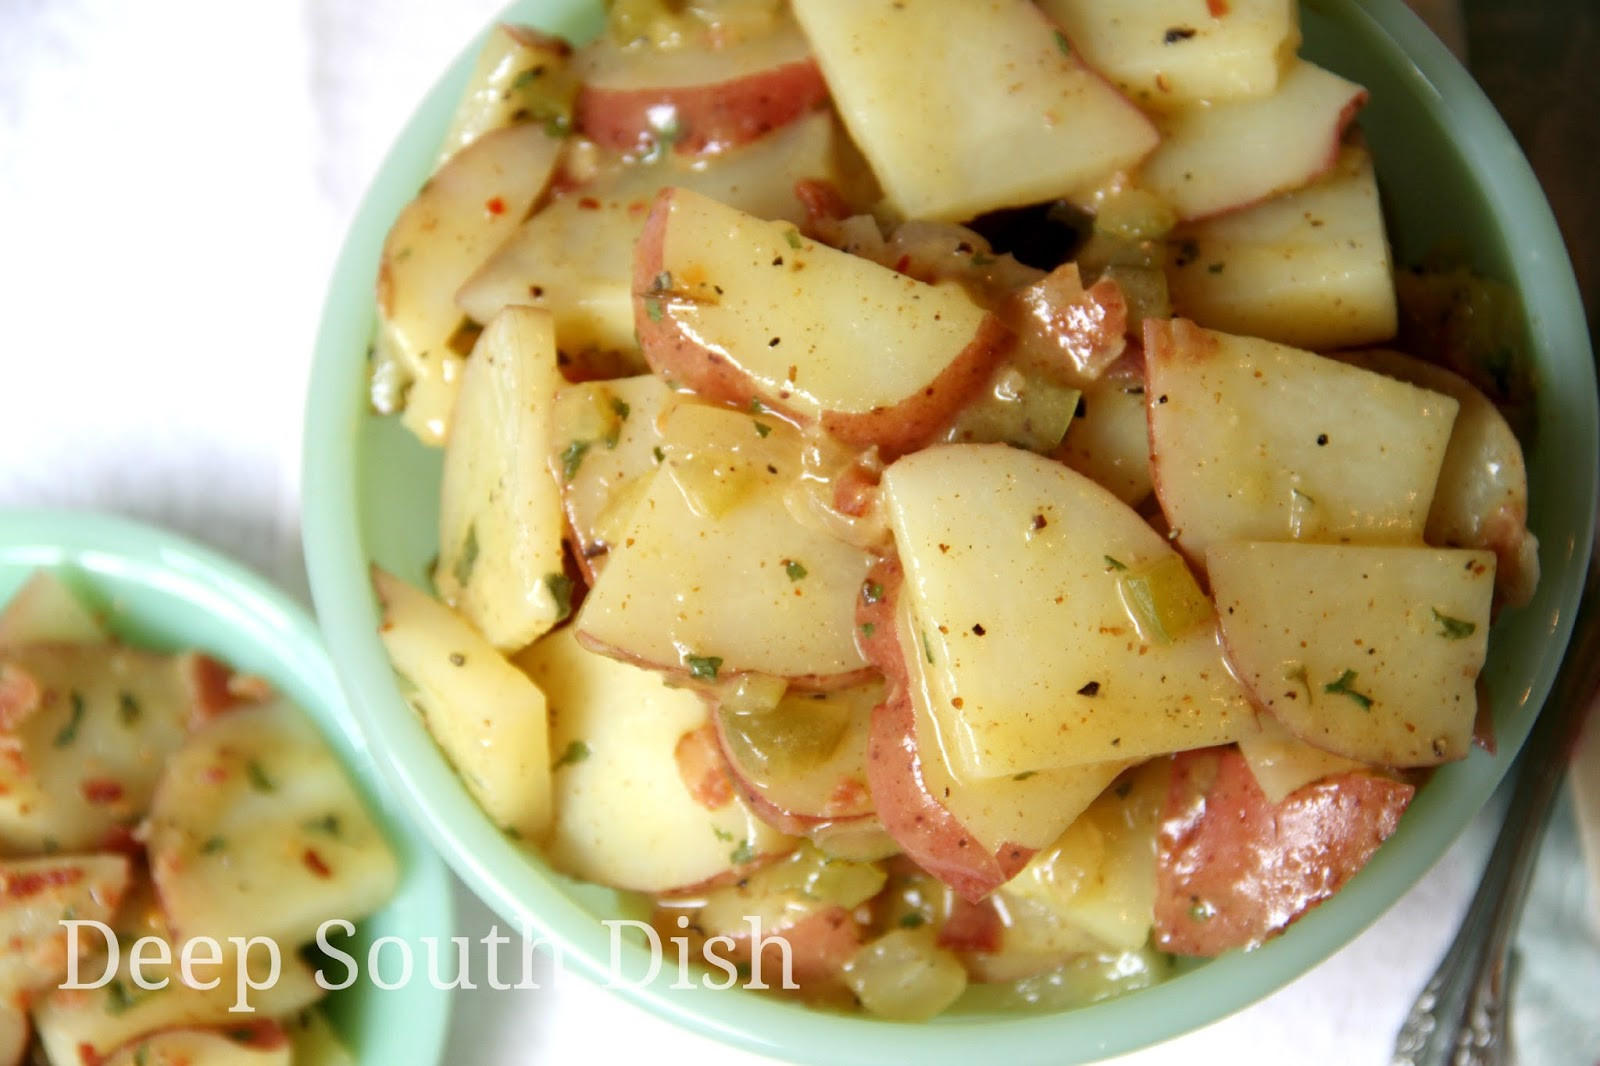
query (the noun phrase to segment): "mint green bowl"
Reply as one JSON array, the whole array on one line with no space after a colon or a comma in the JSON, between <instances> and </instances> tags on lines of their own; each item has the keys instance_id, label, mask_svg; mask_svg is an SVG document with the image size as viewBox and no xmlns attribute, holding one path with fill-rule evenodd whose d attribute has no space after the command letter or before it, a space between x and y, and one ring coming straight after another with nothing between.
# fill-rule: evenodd
<instances>
[{"instance_id":1,"label":"mint green bowl","mask_svg":"<svg viewBox=\"0 0 1600 1066\"><path fill-rule=\"evenodd\" d=\"M0 604L36 570L51 570L106 617L113 632L133 644L163 650L201 648L240 670L264 677L309 714L344 764L397 852L402 873L397 892L384 909L358 925L356 935L342 948L364 964L371 944L380 937L400 937L420 954L428 936L447 943L454 925L451 886L444 864L387 794L376 764L340 694L339 685L313 619L282 592L236 563L166 531L89 511L0 511ZM421 1066L438 1061L449 1023L449 994L420 979L388 991L363 980L326 998L329 1019L359 1063L377 1066L405 1063ZM340 983L346 975L341 963L328 971L329 982Z\"/></svg>"},{"instance_id":2,"label":"mint green bowl","mask_svg":"<svg viewBox=\"0 0 1600 1066\"><path fill-rule=\"evenodd\" d=\"M894 1061L962 1064L999 1057L1010 1063L1087 1061L1153 1044L1226 1016L1280 988L1348 943L1418 881L1469 823L1505 773L1547 692L1567 641L1592 538L1597 458L1596 386L1592 354L1570 264L1545 199L1511 136L1475 83L1399 0L1318 0L1302 5L1306 56L1369 87L1373 99L1361 118L1379 166L1398 262L1416 262L1442 238L1464 244L1478 270L1511 284L1526 308L1526 345L1537 369L1537 436L1528 449L1533 527L1541 542L1545 578L1535 601L1497 624L1485 676L1495 695L1500 749L1443 769L1421 793L1390 841L1344 891L1262 949L1206 962L1160 986L1103 1004L1051 1015L1006 1015L959 1009L928 1024L910 1025L817 1013L745 991L671 990L668 975L622 993L662 1016L713 1038L779 1058L837 1064ZM566 967L605 980L611 945L599 919L622 913L613 894L569 882L505 838L482 816L399 694L376 635L377 617L366 573L374 561L417 583L436 552L438 455L415 444L396 423L368 415L363 374L373 330L373 280L385 231L429 171L441 134L464 83L475 44L426 97L382 168L350 232L326 305L309 399L305 441L305 544L315 602L342 680L393 782L459 875L502 917L559 945ZM576 0L526 0L508 7L508 16L581 40L599 30L600 5ZM624 977L644 973L643 948L623 958Z\"/></svg>"}]
</instances>

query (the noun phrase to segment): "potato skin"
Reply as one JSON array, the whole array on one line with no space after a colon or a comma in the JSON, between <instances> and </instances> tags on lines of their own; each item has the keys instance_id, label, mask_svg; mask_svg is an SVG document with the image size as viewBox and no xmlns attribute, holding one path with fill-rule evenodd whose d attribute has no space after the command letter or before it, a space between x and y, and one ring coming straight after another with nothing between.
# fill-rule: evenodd
<instances>
[{"instance_id":1,"label":"potato skin","mask_svg":"<svg viewBox=\"0 0 1600 1066\"><path fill-rule=\"evenodd\" d=\"M706 348L674 319L669 302L661 299L656 291L664 260L665 241L674 190L666 189L655 199L635 247L633 290L635 326L641 351L652 372L713 402L745 410L754 403L799 425L808 421L784 403L785 397L764 393L738 363L735 355ZM822 411L819 420L823 428L842 443L861 448L876 445L886 462L930 443L970 398L986 384L997 362L1015 345L1015 334L998 317L987 313L974 336L937 377L897 403L860 412Z\"/></svg>"},{"instance_id":2,"label":"potato skin","mask_svg":"<svg viewBox=\"0 0 1600 1066\"><path fill-rule=\"evenodd\" d=\"M1003 844L997 853L990 853L930 791L924 781L914 728L915 720L904 662L894 628L895 606L903 579L898 562L891 560L872 569L867 582L875 587L873 596L858 599L857 624L862 650L890 681L885 701L874 709L867 758L867 776L881 822L905 853L925 871L951 887L964 900L976 904L1015 875L1033 855L1032 849L1013 844ZM861 637L862 626L871 624L870 636Z\"/></svg>"},{"instance_id":3,"label":"potato skin","mask_svg":"<svg viewBox=\"0 0 1600 1066\"><path fill-rule=\"evenodd\" d=\"M648 151L661 135L659 119L651 118L670 108L678 128L671 142L674 152L686 155L712 154L746 144L826 103L828 96L827 86L815 61L809 57L711 84L649 88L613 88L587 83L580 91L574 104L574 123L579 131L605 148L624 153Z\"/></svg>"},{"instance_id":4,"label":"potato skin","mask_svg":"<svg viewBox=\"0 0 1600 1066\"><path fill-rule=\"evenodd\" d=\"M1393 831L1414 792L1413 785L1372 772L1358 771L1335 775L1301 787L1275 806L1269 803L1236 747L1179 752L1174 758L1158 839L1154 943L1159 949L1176 954L1207 957L1257 945L1282 931L1310 909L1342 888Z\"/></svg>"}]
</instances>

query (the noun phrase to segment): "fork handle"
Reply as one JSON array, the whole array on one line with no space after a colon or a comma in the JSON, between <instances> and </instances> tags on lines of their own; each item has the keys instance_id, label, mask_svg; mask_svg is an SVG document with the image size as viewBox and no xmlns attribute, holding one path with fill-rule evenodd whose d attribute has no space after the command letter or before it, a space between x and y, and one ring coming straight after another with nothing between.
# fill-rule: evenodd
<instances>
[{"instance_id":1,"label":"fork handle","mask_svg":"<svg viewBox=\"0 0 1600 1066\"><path fill-rule=\"evenodd\" d=\"M1596 686L1600 683L1600 594L1596 587L1600 568L1591 567L1567 652L1550 697L1536 721L1515 766L1515 786L1494 847L1477 890L1453 942L1413 1006L1397 1036L1392 1066L1502 1066L1511 1060L1507 1025L1513 934L1524 903L1542 836L1582 725L1597 700Z\"/></svg>"}]
</instances>

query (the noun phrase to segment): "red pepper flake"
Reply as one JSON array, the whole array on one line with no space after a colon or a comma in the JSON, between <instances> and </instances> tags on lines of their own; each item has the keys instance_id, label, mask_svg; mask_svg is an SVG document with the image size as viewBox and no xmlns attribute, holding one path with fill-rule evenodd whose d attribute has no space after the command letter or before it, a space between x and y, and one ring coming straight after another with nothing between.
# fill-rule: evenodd
<instances>
[{"instance_id":1,"label":"red pepper flake","mask_svg":"<svg viewBox=\"0 0 1600 1066\"><path fill-rule=\"evenodd\" d=\"M497 196L491 198L486 202L485 207L488 213L493 216L498 216L504 214L506 207L505 202L502 197Z\"/></svg>"},{"instance_id":2,"label":"red pepper flake","mask_svg":"<svg viewBox=\"0 0 1600 1066\"><path fill-rule=\"evenodd\" d=\"M1207 8L1210 15L1216 18L1220 18L1228 14L1230 10L1229 0L1207 0Z\"/></svg>"},{"instance_id":3,"label":"red pepper flake","mask_svg":"<svg viewBox=\"0 0 1600 1066\"><path fill-rule=\"evenodd\" d=\"M81 781L80 789L85 801L93 805L104 805L114 803L123 798L124 792L122 784L114 779L104 778L92 778Z\"/></svg>"},{"instance_id":4,"label":"red pepper flake","mask_svg":"<svg viewBox=\"0 0 1600 1066\"><path fill-rule=\"evenodd\" d=\"M589 196L585 196L578 199L578 207L583 210L599 210L601 206L599 199Z\"/></svg>"},{"instance_id":5,"label":"red pepper flake","mask_svg":"<svg viewBox=\"0 0 1600 1066\"><path fill-rule=\"evenodd\" d=\"M326 879L330 877L332 872L316 851L315 849L308 848L304 851L302 859L304 863L316 876Z\"/></svg>"},{"instance_id":6,"label":"red pepper flake","mask_svg":"<svg viewBox=\"0 0 1600 1066\"><path fill-rule=\"evenodd\" d=\"M82 1066L100 1066L105 1060L97 1051L94 1045L89 1042L80 1042L77 1046L78 1057Z\"/></svg>"}]
</instances>

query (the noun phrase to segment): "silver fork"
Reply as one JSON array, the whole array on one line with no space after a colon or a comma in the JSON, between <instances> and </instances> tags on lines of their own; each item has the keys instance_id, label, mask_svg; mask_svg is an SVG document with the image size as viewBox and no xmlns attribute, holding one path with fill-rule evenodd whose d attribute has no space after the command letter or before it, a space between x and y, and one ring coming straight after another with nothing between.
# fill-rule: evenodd
<instances>
[{"instance_id":1,"label":"silver fork","mask_svg":"<svg viewBox=\"0 0 1600 1066\"><path fill-rule=\"evenodd\" d=\"M1600 672L1600 563L1591 563L1569 646L1550 696L1532 728L1514 769L1515 783L1503 823L1478 888L1452 944L1411 1009L1396 1039L1391 1066L1508 1066L1513 1061L1508 1030L1509 994L1515 973L1512 942L1548 818L1587 712L1596 703Z\"/></svg>"}]
</instances>

